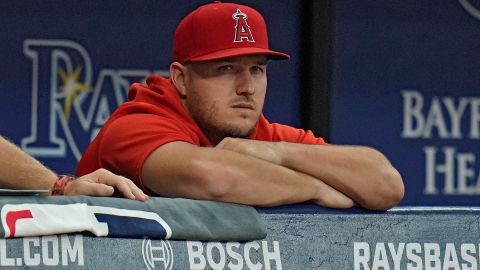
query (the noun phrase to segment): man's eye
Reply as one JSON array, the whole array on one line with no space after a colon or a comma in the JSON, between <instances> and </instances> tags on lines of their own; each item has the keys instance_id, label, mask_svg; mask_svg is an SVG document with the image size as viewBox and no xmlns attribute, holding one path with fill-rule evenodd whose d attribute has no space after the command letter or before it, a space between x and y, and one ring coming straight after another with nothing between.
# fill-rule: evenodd
<instances>
[{"instance_id":1,"label":"man's eye","mask_svg":"<svg viewBox=\"0 0 480 270\"><path fill-rule=\"evenodd\" d=\"M252 71L256 73L262 73L264 72L264 68L260 66L254 66L253 68L252 66Z\"/></svg>"},{"instance_id":2,"label":"man's eye","mask_svg":"<svg viewBox=\"0 0 480 270\"><path fill-rule=\"evenodd\" d=\"M231 65L225 65L218 67L218 70L221 71L229 71L233 70L233 66Z\"/></svg>"}]
</instances>

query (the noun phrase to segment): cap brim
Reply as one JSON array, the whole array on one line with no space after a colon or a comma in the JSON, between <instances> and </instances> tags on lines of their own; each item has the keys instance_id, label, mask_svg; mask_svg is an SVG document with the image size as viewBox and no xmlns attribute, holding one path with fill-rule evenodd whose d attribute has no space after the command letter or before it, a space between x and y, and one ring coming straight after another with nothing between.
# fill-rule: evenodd
<instances>
[{"instance_id":1,"label":"cap brim","mask_svg":"<svg viewBox=\"0 0 480 270\"><path fill-rule=\"evenodd\" d=\"M217 51L200 56L191 58L188 60L193 62L200 61L204 61L215 60L233 57L239 56L250 55L266 55L269 59L276 60L283 60L291 58L288 54L260 48L248 47L244 47L242 48L231 48L223 50Z\"/></svg>"}]
</instances>

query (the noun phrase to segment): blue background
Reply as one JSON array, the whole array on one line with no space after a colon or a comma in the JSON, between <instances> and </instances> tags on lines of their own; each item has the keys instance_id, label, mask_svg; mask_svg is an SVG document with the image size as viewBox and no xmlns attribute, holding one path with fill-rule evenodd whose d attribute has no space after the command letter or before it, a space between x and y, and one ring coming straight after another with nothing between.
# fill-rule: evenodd
<instances>
[{"instance_id":1,"label":"blue background","mask_svg":"<svg viewBox=\"0 0 480 270\"><path fill-rule=\"evenodd\" d=\"M435 128L431 139L409 139L401 137L403 126L403 101L400 92L404 90L417 90L423 94L425 101L423 114L427 115L432 96L469 97L480 96L480 21L469 14L458 1L334 1L334 25L332 97L332 138L334 143L346 144L359 144L373 146L387 155L403 176L406 186L406 196L402 204L443 205L480 205L480 195L458 196L423 196L425 184L425 159L422 147L427 146L443 147L452 145L460 152L476 153L475 180L480 175L480 141L466 138L469 112L465 112L462 123L462 139L440 139ZM448 123L446 127L451 127L448 114L443 106L442 111ZM443 182L437 180L437 186L442 188ZM439 163L443 162L438 153Z\"/></svg>"}]
</instances>

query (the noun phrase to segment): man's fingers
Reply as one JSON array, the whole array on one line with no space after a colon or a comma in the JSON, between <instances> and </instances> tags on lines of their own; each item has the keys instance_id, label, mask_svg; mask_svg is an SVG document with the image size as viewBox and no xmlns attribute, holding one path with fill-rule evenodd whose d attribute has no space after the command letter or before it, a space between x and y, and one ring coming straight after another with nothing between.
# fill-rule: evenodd
<instances>
[{"instance_id":1,"label":"man's fingers","mask_svg":"<svg viewBox=\"0 0 480 270\"><path fill-rule=\"evenodd\" d=\"M144 201L148 199L148 196L140 189L130 180L124 177L118 176L122 178L123 178L122 181L115 186L121 194L122 193L126 198L139 200Z\"/></svg>"},{"instance_id":2,"label":"man's fingers","mask_svg":"<svg viewBox=\"0 0 480 270\"><path fill-rule=\"evenodd\" d=\"M350 198L341 192L326 184L322 181L317 182L321 187L322 191L320 196L317 200L317 204L318 204L325 207L334 208L350 208L354 206L355 206L355 202Z\"/></svg>"},{"instance_id":3,"label":"man's fingers","mask_svg":"<svg viewBox=\"0 0 480 270\"><path fill-rule=\"evenodd\" d=\"M215 147L218 148L223 149L225 144L226 144L227 138L224 138L223 140L218 143Z\"/></svg>"},{"instance_id":4,"label":"man's fingers","mask_svg":"<svg viewBox=\"0 0 480 270\"><path fill-rule=\"evenodd\" d=\"M148 195L147 195L131 181L132 180L126 179L131 191L137 200L144 201L150 198L149 197Z\"/></svg>"},{"instance_id":5,"label":"man's fingers","mask_svg":"<svg viewBox=\"0 0 480 270\"><path fill-rule=\"evenodd\" d=\"M239 141L238 140L237 138L226 137L216 145L217 148L231 150L233 149L232 143L233 145L235 141Z\"/></svg>"},{"instance_id":6,"label":"man's fingers","mask_svg":"<svg viewBox=\"0 0 480 270\"><path fill-rule=\"evenodd\" d=\"M122 176L116 175L108 171L104 170L99 172L97 180L100 183L111 186L115 188L125 197L129 199L136 199L142 201L146 201L149 197L130 180Z\"/></svg>"},{"instance_id":7,"label":"man's fingers","mask_svg":"<svg viewBox=\"0 0 480 270\"><path fill-rule=\"evenodd\" d=\"M150 198L130 180L122 176L117 175L105 169L99 169L91 173L78 178L78 179L68 184L65 189L65 195L78 195L101 196L112 196L116 189L125 197L129 199L134 199L144 201Z\"/></svg>"},{"instance_id":8,"label":"man's fingers","mask_svg":"<svg viewBox=\"0 0 480 270\"><path fill-rule=\"evenodd\" d=\"M103 184L79 180L81 181L74 181L70 183L67 187L65 191L65 195L80 195L99 196L103 196L105 197L112 196L114 192L114 188L110 186Z\"/></svg>"},{"instance_id":9,"label":"man's fingers","mask_svg":"<svg viewBox=\"0 0 480 270\"><path fill-rule=\"evenodd\" d=\"M111 174L113 175L103 176L105 177L99 177L99 182L105 184L109 185L115 188L126 198L130 199L134 199L136 198L134 194L132 192L129 186L126 182L127 180L122 178L122 177L115 175Z\"/></svg>"}]
</instances>

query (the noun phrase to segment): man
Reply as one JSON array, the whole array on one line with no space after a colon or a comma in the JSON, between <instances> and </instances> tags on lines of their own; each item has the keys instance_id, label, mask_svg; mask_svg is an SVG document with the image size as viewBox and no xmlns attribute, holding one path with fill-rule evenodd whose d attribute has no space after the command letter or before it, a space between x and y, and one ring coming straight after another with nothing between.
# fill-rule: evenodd
<instances>
[{"instance_id":1,"label":"man","mask_svg":"<svg viewBox=\"0 0 480 270\"><path fill-rule=\"evenodd\" d=\"M100 169L72 181L72 177L68 176L58 176L44 166L36 160L5 139L0 136L0 188L15 189L51 189L50 195L80 195L103 196L113 196L115 189L128 199L134 199L144 201L149 197L141 191L132 181L121 176L116 175L104 169Z\"/></svg>"},{"instance_id":2,"label":"man","mask_svg":"<svg viewBox=\"0 0 480 270\"><path fill-rule=\"evenodd\" d=\"M103 167L127 176L148 193L164 196L224 201L259 206L272 206L310 201L326 207L345 208L357 205L370 209L384 210L394 206L402 199L404 190L401 176L385 157L377 151L368 147L326 145L322 138L317 138L310 132L278 124L270 124L262 114L267 84L267 61L271 59L286 59L289 55L269 50L266 26L263 18L256 10L243 5L216 2L199 7L182 20L175 33L173 48L173 62L170 67L170 80L153 75L147 79L147 85L133 84L129 92L129 100L115 111L85 153L77 169L79 176Z\"/></svg>"}]
</instances>

